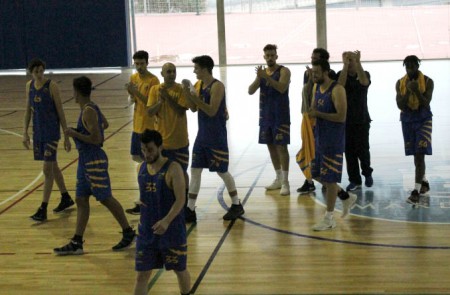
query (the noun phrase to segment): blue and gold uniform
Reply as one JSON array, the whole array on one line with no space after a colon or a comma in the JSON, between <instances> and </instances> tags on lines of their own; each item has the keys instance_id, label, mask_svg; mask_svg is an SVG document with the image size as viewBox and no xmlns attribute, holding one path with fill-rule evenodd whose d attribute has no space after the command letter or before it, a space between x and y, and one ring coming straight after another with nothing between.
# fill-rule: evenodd
<instances>
[{"instance_id":1,"label":"blue and gold uniform","mask_svg":"<svg viewBox=\"0 0 450 295\"><path fill-rule=\"evenodd\" d=\"M341 181L343 164L343 155L345 148L345 123L335 122L330 121L319 118L316 118L316 124L314 130L315 143L316 153L314 161L312 164L312 175L314 179L320 177L321 181L333 183ZM333 89L338 83L334 81L323 94L318 86L315 95L315 101L314 103L317 111L325 113L337 113L332 100L332 93Z\"/></svg>"},{"instance_id":2,"label":"blue and gold uniform","mask_svg":"<svg viewBox=\"0 0 450 295\"><path fill-rule=\"evenodd\" d=\"M429 105L425 106L419 104L418 99L414 97L410 97L410 101L405 109L401 111L400 120L402 123L402 128L404 140L405 151L405 155L414 155L419 154L432 155L432 113ZM418 79L417 80L419 87L419 91L423 94L426 90L426 86L430 78L424 75L419 71ZM406 74L400 81L400 90L402 95L406 95L406 86L409 80L408 76ZM416 102L412 101L413 98L417 101Z\"/></svg>"},{"instance_id":3,"label":"blue and gold uniform","mask_svg":"<svg viewBox=\"0 0 450 295\"><path fill-rule=\"evenodd\" d=\"M216 114L211 117L201 110L198 110L198 131L193 150L192 163L192 168L209 168L209 171L224 173L228 171L229 158L226 123L228 116L226 105L226 97L224 95ZM205 103L210 104L211 98L211 89L213 85L218 80L214 79L212 83L203 89L202 82L197 82L195 86L199 93L201 98Z\"/></svg>"},{"instance_id":4,"label":"blue and gold uniform","mask_svg":"<svg viewBox=\"0 0 450 295\"><path fill-rule=\"evenodd\" d=\"M290 143L290 118L289 95L289 88L283 93L281 93L267 83L266 79L261 79L260 84L260 111L259 124L260 128L259 137L259 143L264 144L272 144L285 145ZM281 74L281 70L284 66L280 66L272 73L271 78L276 81L279 81Z\"/></svg>"},{"instance_id":5,"label":"blue and gold uniform","mask_svg":"<svg viewBox=\"0 0 450 295\"><path fill-rule=\"evenodd\" d=\"M106 154L102 148L103 142L99 145L87 143L75 138L74 139L77 149L79 152L79 158L77 172L76 195L78 197L87 197L92 195L99 201L105 200L107 198L112 196L111 186L108 171L108 159ZM88 108L95 110L97 114L98 124L103 139L104 137L103 117L99 108L96 104L91 102L85 105L79 117L76 131L82 134L88 135L89 133L83 121L83 113Z\"/></svg>"},{"instance_id":6,"label":"blue and gold uniform","mask_svg":"<svg viewBox=\"0 0 450 295\"><path fill-rule=\"evenodd\" d=\"M54 101L51 95L50 86L51 81L49 78L43 86L38 89L35 86L35 82L33 79L30 84L29 94L28 98L30 107L32 112L33 128L33 142L34 158L35 160L56 161L57 150L58 142L60 138L60 122Z\"/></svg>"},{"instance_id":7,"label":"blue and gold uniform","mask_svg":"<svg viewBox=\"0 0 450 295\"><path fill-rule=\"evenodd\" d=\"M163 235L155 235L152 228L154 224L166 216L171 209L176 200L174 192L167 184L166 179L166 174L170 166L174 162L167 160L158 172L152 175L148 172L146 161L140 166L138 176L139 190L140 188L141 214L139 228L139 233L136 245L136 271L147 271L164 267L168 270L182 271L186 269L187 257L187 251L186 230L183 210L174 218Z\"/></svg>"}]
</instances>

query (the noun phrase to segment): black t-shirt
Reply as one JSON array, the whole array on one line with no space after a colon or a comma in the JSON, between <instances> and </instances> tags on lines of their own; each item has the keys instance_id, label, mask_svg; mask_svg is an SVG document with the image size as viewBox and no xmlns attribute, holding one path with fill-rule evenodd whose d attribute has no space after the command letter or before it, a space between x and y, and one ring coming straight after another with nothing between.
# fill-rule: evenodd
<instances>
[{"instance_id":1,"label":"black t-shirt","mask_svg":"<svg viewBox=\"0 0 450 295\"><path fill-rule=\"evenodd\" d=\"M365 71L366 74L369 81L369 85L365 86L361 85L357 75L353 76L347 74L347 79L345 87L347 98L347 124L359 124L368 123L372 121L369 114L367 103L367 97L368 89L371 83L370 78L369 72ZM337 74L337 80L341 72L340 70Z\"/></svg>"}]
</instances>

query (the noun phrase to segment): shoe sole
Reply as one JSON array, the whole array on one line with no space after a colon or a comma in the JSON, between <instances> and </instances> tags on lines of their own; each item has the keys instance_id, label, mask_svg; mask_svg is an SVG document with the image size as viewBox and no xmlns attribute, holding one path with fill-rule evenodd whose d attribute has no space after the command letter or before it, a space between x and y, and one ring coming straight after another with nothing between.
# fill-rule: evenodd
<instances>
[{"instance_id":1,"label":"shoe sole","mask_svg":"<svg viewBox=\"0 0 450 295\"><path fill-rule=\"evenodd\" d=\"M138 212L140 213L135 212L131 212L125 211L127 214L134 215L139 215L142 213Z\"/></svg>"},{"instance_id":2,"label":"shoe sole","mask_svg":"<svg viewBox=\"0 0 450 295\"><path fill-rule=\"evenodd\" d=\"M315 228L313 228L313 231L322 231L331 230L335 228L336 226L336 224L331 225L330 227L317 229Z\"/></svg>"},{"instance_id":3,"label":"shoe sole","mask_svg":"<svg viewBox=\"0 0 450 295\"><path fill-rule=\"evenodd\" d=\"M350 192L358 190L362 188L361 186L358 186L352 189L347 189L347 193L348 192L350 191Z\"/></svg>"},{"instance_id":4,"label":"shoe sole","mask_svg":"<svg viewBox=\"0 0 450 295\"><path fill-rule=\"evenodd\" d=\"M301 191L297 190L297 193L302 194L307 194L311 193L315 191L315 189L313 190L305 191Z\"/></svg>"},{"instance_id":5,"label":"shoe sole","mask_svg":"<svg viewBox=\"0 0 450 295\"><path fill-rule=\"evenodd\" d=\"M281 185L280 187L276 187L272 188L265 187L266 190L276 190L281 189Z\"/></svg>"},{"instance_id":6,"label":"shoe sole","mask_svg":"<svg viewBox=\"0 0 450 295\"><path fill-rule=\"evenodd\" d=\"M235 220L242 216L244 213L245 215L245 211L241 211L243 212L241 213L235 218L227 218L227 220L224 216L223 219L227 221Z\"/></svg>"},{"instance_id":7,"label":"shoe sole","mask_svg":"<svg viewBox=\"0 0 450 295\"><path fill-rule=\"evenodd\" d=\"M48 220L46 219L36 219L32 217L28 217L32 220L38 222L43 222Z\"/></svg>"},{"instance_id":8,"label":"shoe sole","mask_svg":"<svg viewBox=\"0 0 450 295\"><path fill-rule=\"evenodd\" d=\"M129 245L126 246L121 248L117 249L112 248L113 251L117 252L130 248L135 241L137 236L135 235Z\"/></svg>"},{"instance_id":9,"label":"shoe sole","mask_svg":"<svg viewBox=\"0 0 450 295\"><path fill-rule=\"evenodd\" d=\"M80 251L78 250L74 252L62 252L54 251L54 252L57 256L61 256L78 255L83 255L84 253L84 251L82 250Z\"/></svg>"},{"instance_id":10,"label":"shoe sole","mask_svg":"<svg viewBox=\"0 0 450 295\"><path fill-rule=\"evenodd\" d=\"M59 214L63 213L68 209L75 205L75 203L71 204L71 205L67 207L62 210L58 211L53 210L54 215L55 214Z\"/></svg>"}]
</instances>

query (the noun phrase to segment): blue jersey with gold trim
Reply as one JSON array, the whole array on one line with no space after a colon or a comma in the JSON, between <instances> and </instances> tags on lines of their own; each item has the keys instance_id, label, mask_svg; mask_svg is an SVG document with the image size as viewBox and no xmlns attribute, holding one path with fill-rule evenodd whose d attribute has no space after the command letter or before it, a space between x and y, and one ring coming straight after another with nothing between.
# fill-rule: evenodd
<instances>
[{"instance_id":1,"label":"blue jersey with gold trim","mask_svg":"<svg viewBox=\"0 0 450 295\"><path fill-rule=\"evenodd\" d=\"M141 214L139 228L139 239L145 243L156 244L155 246L164 247L177 246L186 244L186 230L183 210L173 219L166 231L163 235L154 235L152 227L155 223L165 217L172 207L176 200L174 192L166 183L166 174L172 162L173 161L167 160L158 172L151 176L147 168L147 162L142 163L138 176L139 190L140 188Z\"/></svg>"},{"instance_id":2,"label":"blue jersey with gold trim","mask_svg":"<svg viewBox=\"0 0 450 295\"><path fill-rule=\"evenodd\" d=\"M286 124L290 124L290 117L289 94L289 88L283 93L281 93L271 86L267 84L266 79L260 79L260 109L259 126L268 126ZM284 67L280 65L273 73L270 77L275 81L279 81L281 74L281 69Z\"/></svg>"},{"instance_id":3,"label":"blue jersey with gold trim","mask_svg":"<svg viewBox=\"0 0 450 295\"><path fill-rule=\"evenodd\" d=\"M43 142L56 141L60 139L60 122L54 101L51 96L50 87L51 80L49 79L40 89L36 89L34 80L31 81L30 86L28 100L29 98L29 104L32 111L33 123L33 140Z\"/></svg>"},{"instance_id":4,"label":"blue jersey with gold trim","mask_svg":"<svg viewBox=\"0 0 450 295\"><path fill-rule=\"evenodd\" d=\"M316 117L316 124L314 130L315 133L316 147L322 154L332 154L343 153L345 149L345 123L334 122ZM321 93L319 86L315 93L315 105L317 111L325 113L337 113L332 98L332 94L333 88L338 84L334 80L332 83L324 93Z\"/></svg>"},{"instance_id":5,"label":"blue jersey with gold trim","mask_svg":"<svg viewBox=\"0 0 450 295\"><path fill-rule=\"evenodd\" d=\"M226 96L225 93L216 114L211 117L201 110L198 110L198 131L196 139L196 142L201 144L206 147L220 147L227 146L227 136L226 121L228 116L226 106ZM204 89L200 85L200 97L205 103L210 104L211 102L211 89L214 83L219 81L215 80Z\"/></svg>"},{"instance_id":6,"label":"blue jersey with gold trim","mask_svg":"<svg viewBox=\"0 0 450 295\"><path fill-rule=\"evenodd\" d=\"M90 134L85 125L83 121L83 114L86 108L91 108L95 110L97 114L98 124L101 135L104 140L104 136L103 117L99 108L94 102L90 102L86 104L80 114L77 125L76 131L82 134L86 135ZM97 151L101 149L103 145L103 140L101 144L97 145L89 143L87 143L76 138L74 138L75 143L77 148L80 152L93 151Z\"/></svg>"}]
</instances>

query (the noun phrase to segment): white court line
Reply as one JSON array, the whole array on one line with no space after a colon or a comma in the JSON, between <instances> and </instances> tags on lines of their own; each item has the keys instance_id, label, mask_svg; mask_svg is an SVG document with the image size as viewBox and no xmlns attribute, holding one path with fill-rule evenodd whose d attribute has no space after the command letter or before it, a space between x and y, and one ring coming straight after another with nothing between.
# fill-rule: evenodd
<instances>
[{"instance_id":1,"label":"white court line","mask_svg":"<svg viewBox=\"0 0 450 295\"><path fill-rule=\"evenodd\" d=\"M15 198L19 195L26 191L30 187L34 185L43 175L43 174L42 170L37 177L30 183L25 187L19 191L15 194L0 202L0 206L1 206L6 203ZM20 137L24 137L23 136L17 133L7 130L1 129L0 127L0 131L6 133L16 136Z\"/></svg>"},{"instance_id":2,"label":"white court line","mask_svg":"<svg viewBox=\"0 0 450 295\"><path fill-rule=\"evenodd\" d=\"M32 182L15 194L9 197L3 201L0 202L0 206L1 206L17 197L17 196L21 194L27 190L28 190L28 188L32 186L43 176L43 172L41 171L40 173Z\"/></svg>"}]
</instances>

